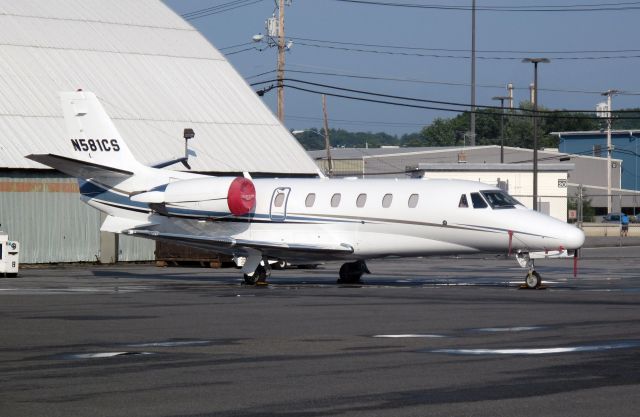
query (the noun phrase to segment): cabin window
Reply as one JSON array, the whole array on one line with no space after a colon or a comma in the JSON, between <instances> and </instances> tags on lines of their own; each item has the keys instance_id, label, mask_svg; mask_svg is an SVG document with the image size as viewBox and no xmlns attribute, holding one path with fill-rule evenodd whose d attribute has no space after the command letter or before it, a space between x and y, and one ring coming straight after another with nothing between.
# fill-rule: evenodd
<instances>
[{"instance_id":1,"label":"cabin window","mask_svg":"<svg viewBox=\"0 0 640 417\"><path fill-rule=\"evenodd\" d=\"M412 194L409 196L408 203L408 207L410 208L414 208L417 206L419 199L419 195L417 194Z\"/></svg>"},{"instance_id":2,"label":"cabin window","mask_svg":"<svg viewBox=\"0 0 640 417\"><path fill-rule=\"evenodd\" d=\"M314 205L316 196L315 193L309 193L306 198L305 201L305 206L307 207L311 207Z\"/></svg>"},{"instance_id":3,"label":"cabin window","mask_svg":"<svg viewBox=\"0 0 640 417\"><path fill-rule=\"evenodd\" d=\"M467 208L469 207L467 199L466 194L462 194L460 198L458 207L461 208Z\"/></svg>"},{"instance_id":4,"label":"cabin window","mask_svg":"<svg viewBox=\"0 0 640 417\"><path fill-rule=\"evenodd\" d=\"M341 198L341 194L339 193L334 193L331 199L331 207L338 207L340 203Z\"/></svg>"},{"instance_id":5,"label":"cabin window","mask_svg":"<svg viewBox=\"0 0 640 417\"><path fill-rule=\"evenodd\" d=\"M487 191L481 191L482 194L491 206L493 208L514 208L515 205L523 205L512 197L506 193L502 191L492 190Z\"/></svg>"},{"instance_id":6,"label":"cabin window","mask_svg":"<svg viewBox=\"0 0 640 417\"><path fill-rule=\"evenodd\" d=\"M274 201L274 206L277 207L282 207L283 204L285 199L285 193L278 193L275 198Z\"/></svg>"},{"instance_id":7,"label":"cabin window","mask_svg":"<svg viewBox=\"0 0 640 417\"><path fill-rule=\"evenodd\" d=\"M484 208L488 207L487 203L484 200L479 193L472 193L470 194L472 202L474 208Z\"/></svg>"},{"instance_id":8,"label":"cabin window","mask_svg":"<svg viewBox=\"0 0 640 417\"><path fill-rule=\"evenodd\" d=\"M363 193L361 194L359 194L356 200L356 205L359 209L360 208L364 207L367 199L367 194Z\"/></svg>"},{"instance_id":9,"label":"cabin window","mask_svg":"<svg viewBox=\"0 0 640 417\"><path fill-rule=\"evenodd\" d=\"M382 204L383 208L389 208L391 204L393 199L393 195L389 193L387 194L385 194L382 200Z\"/></svg>"}]
</instances>

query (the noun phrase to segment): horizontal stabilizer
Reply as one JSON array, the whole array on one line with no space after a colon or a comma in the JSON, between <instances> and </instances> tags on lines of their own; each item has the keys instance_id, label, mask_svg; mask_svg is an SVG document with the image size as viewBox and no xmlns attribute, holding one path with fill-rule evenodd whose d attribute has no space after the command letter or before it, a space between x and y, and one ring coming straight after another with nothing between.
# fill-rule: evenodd
<instances>
[{"instance_id":1,"label":"horizontal stabilizer","mask_svg":"<svg viewBox=\"0 0 640 417\"><path fill-rule=\"evenodd\" d=\"M142 221L134 219L119 217L108 215L102 225L100 230L104 232L121 233L125 232L128 230L136 228L153 226L157 224L151 221L146 220Z\"/></svg>"},{"instance_id":2,"label":"horizontal stabilizer","mask_svg":"<svg viewBox=\"0 0 640 417\"><path fill-rule=\"evenodd\" d=\"M84 179L99 178L103 179L110 178L117 180L123 180L133 175L133 172L116 168L106 166L67 157L51 154L30 154L25 157L40 163L46 165L71 176Z\"/></svg>"}]
</instances>

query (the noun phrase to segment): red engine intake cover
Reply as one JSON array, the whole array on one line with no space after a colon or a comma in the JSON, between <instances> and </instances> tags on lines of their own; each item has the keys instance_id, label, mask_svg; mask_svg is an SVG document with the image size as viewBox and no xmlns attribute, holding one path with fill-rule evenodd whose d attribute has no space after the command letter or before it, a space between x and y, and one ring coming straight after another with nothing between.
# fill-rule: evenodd
<instances>
[{"instance_id":1,"label":"red engine intake cover","mask_svg":"<svg viewBox=\"0 0 640 417\"><path fill-rule=\"evenodd\" d=\"M256 196L255 187L251 180L241 177L237 177L232 182L229 188L227 197L229 210L233 215L238 216L244 215L250 212L255 207L256 201L255 194Z\"/></svg>"}]
</instances>

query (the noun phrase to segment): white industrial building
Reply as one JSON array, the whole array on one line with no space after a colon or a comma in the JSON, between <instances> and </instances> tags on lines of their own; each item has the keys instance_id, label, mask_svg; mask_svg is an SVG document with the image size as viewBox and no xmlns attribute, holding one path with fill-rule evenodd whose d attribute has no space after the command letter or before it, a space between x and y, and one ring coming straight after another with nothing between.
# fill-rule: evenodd
<instances>
[{"instance_id":1,"label":"white industrial building","mask_svg":"<svg viewBox=\"0 0 640 417\"><path fill-rule=\"evenodd\" d=\"M83 89L97 94L136 157L147 165L184 154L183 128L193 128L197 136L189 142L190 163L194 171L212 173L242 173L316 176L317 168L297 142L280 123L224 57L202 35L159 0L87 0L81 1L47 0L14 1L0 0L0 229L22 242L22 262L67 262L153 259L154 243L99 233L100 214L79 201L76 181L24 158L30 153L53 153L70 156L72 148L66 139L58 92Z\"/></svg>"}]
</instances>

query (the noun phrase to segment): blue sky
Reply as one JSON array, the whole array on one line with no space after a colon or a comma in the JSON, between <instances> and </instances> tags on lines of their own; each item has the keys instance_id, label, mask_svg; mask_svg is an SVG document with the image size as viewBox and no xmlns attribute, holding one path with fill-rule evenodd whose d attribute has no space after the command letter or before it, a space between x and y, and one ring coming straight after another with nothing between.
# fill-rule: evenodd
<instances>
[{"instance_id":1,"label":"blue sky","mask_svg":"<svg viewBox=\"0 0 640 417\"><path fill-rule=\"evenodd\" d=\"M291 6L286 8L286 32L295 44L286 57L287 69L397 79L393 81L294 73L287 73L288 77L349 88L407 97L464 103L470 103L470 59L396 55L403 52L411 54L468 56L471 45L471 11L422 9L365 5L331 0L293 0ZM476 96L478 105L497 105L492 96L506 95L505 84L514 83L516 103L528 99L528 86L533 80L533 65L521 63L521 58L527 56L545 56L553 61L539 67L539 104L553 108L592 109L603 99L597 92L613 88L639 94L640 46L637 42L639 37L640 2L630 2L631 10L586 12L511 12L477 11L477 56L512 59L477 59ZM357 131L382 131L392 134L416 132L437 117L453 117L455 113L421 109L415 109L328 97L328 110L331 127ZM264 33L264 22L274 11L274 0L263 0L243 7L189 21L218 49L249 42L254 34ZM293 129L321 126L322 109L319 95L285 89L286 126ZM247 78L275 69L276 48L254 49L228 55L230 62L250 82L275 78L274 73L252 78ZM530 6L621 3L619 0L477 0L477 6ZM231 0L164 0L179 14L227 3ZM614 97L614 108L640 107L640 95L629 94ZM390 3L470 5L472 1L416 0L397 0ZM314 44L392 52L396 54L366 53L309 46ZM332 44L301 39L395 46L395 48ZM570 60L557 58L617 56L639 56L626 59L584 59ZM275 89L264 96L265 103L275 112ZM438 51L403 49L398 47L453 49L462 51ZM228 53L253 47L246 45L222 51ZM613 51L569 53L576 51ZM547 91L543 89L566 90L572 91Z\"/></svg>"}]
</instances>

